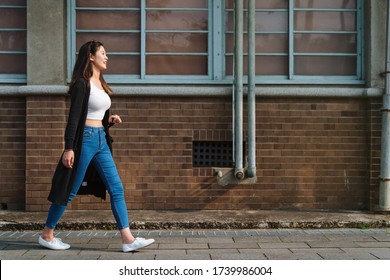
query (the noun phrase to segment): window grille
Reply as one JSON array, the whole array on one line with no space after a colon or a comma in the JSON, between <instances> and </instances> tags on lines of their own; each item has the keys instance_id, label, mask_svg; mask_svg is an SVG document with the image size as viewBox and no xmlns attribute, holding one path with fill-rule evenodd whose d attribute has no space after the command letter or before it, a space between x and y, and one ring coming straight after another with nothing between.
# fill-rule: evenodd
<instances>
[{"instance_id":1,"label":"window grille","mask_svg":"<svg viewBox=\"0 0 390 280\"><path fill-rule=\"evenodd\" d=\"M234 0L132 0L126 1L68 0L69 13L69 52L68 79L72 70L78 50L82 43L92 39L100 40L105 44L109 57L109 67L106 77L109 82L118 83L148 83L231 84L233 78L234 26ZM256 83L289 84L364 84L364 32L364 0L334 0L330 1L316 0L256 0ZM246 76L247 52L246 33L247 0L244 0L244 74Z\"/></svg>"}]
</instances>

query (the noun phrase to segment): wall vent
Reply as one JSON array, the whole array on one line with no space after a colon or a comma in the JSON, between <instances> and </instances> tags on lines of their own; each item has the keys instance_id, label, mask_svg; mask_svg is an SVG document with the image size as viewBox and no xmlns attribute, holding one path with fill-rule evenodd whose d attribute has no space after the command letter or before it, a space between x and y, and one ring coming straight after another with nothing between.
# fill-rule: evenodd
<instances>
[{"instance_id":1,"label":"wall vent","mask_svg":"<svg viewBox=\"0 0 390 280\"><path fill-rule=\"evenodd\" d=\"M233 167L233 143L230 141L193 141L193 167Z\"/></svg>"}]
</instances>

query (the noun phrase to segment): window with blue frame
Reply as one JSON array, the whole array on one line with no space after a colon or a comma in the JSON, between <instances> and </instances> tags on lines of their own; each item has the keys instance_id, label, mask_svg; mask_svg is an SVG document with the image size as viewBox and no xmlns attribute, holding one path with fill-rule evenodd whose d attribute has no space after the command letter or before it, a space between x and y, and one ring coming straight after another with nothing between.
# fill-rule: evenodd
<instances>
[{"instance_id":1,"label":"window with blue frame","mask_svg":"<svg viewBox=\"0 0 390 280\"><path fill-rule=\"evenodd\" d=\"M234 38L234 0L114 0L110 1L88 0L68 0L69 44L69 77L75 61L79 47L85 42L93 39L103 41L109 56L109 68L106 74L108 82L116 83L231 83L233 72ZM257 82L277 84L289 83L364 84L363 51L363 0L256 0L256 72ZM244 69L247 63L247 28L244 24ZM247 18L247 0L244 0L244 23Z\"/></svg>"},{"instance_id":2,"label":"window with blue frame","mask_svg":"<svg viewBox=\"0 0 390 280\"><path fill-rule=\"evenodd\" d=\"M25 83L27 79L26 77L27 67L27 47L26 43L27 37L27 21L26 0L0 0L0 78L0 83Z\"/></svg>"}]
</instances>

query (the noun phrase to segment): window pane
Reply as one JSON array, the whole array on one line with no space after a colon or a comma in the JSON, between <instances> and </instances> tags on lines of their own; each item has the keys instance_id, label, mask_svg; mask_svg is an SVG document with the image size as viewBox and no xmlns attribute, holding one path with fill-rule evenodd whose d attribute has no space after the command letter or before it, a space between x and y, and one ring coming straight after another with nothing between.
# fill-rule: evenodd
<instances>
[{"instance_id":1,"label":"window pane","mask_svg":"<svg viewBox=\"0 0 390 280\"><path fill-rule=\"evenodd\" d=\"M16 0L14 1L0 0L0 51L8 53L0 54L0 75L5 74L26 74L27 70L27 57L26 53L27 45L27 21L26 0ZM1 6L17 6L21 8L1 8Z\"/></svg>"},{"instance_id":2,"label":"window pane","mask_svg":"<svg viewBox=\"0 0 390 280\"><path fill-rule=\"evenodd\" d=\"M296 34L295 37L294 44L296 52L317 53L357 53L356 44L356 35L344 34Z\"/></svg>"},{"instance_id":3,"label":"window pane","mask_svg":"<svg viewBox=\"0 0 390 280\"><path fill-rule=\"evenodd\" d=\"M294 21L296 31L297 30L308 30L331 31L356 31L356 12L295 12Z\"/></svg>"},{"instance_id":4,"label":"window pane","mask_svg":"<svg viewBox=\"0 0 390 280\"><path fill-rule=\"evenodd\" d=\"M146 0L146 7L149 8L207 8L208 4L208 0L156 0Z\"/></svg>"},{"instance_id":5,"label":"window pane","mask_svg":"<svg viewBox=\"0 0 390 280\"><path fill-rule=\"evenodd\" d=\"M288 53L288 34L257 34L255 38L256 46L256 53ZM234 34L226 34L226 52L230 53L234 52ZM247 35L244 35L243 40L244 48L244 52L248 52L248 42Z\"/></svg>"},{"instance_id":6,"label":"window pane","mask_svg":"<svg viewBox=\"0 0 390 280\"><path fill-rule=\"evenodd\" d=\"M288 56L256 56L256 75L276 75L287 76L289 68L288 67ZM226 75L233 75L233 56L228 56L226 60ZM247 68L248 70L247 62L248 60L246 55L244 58L244 64L243 69L244 75L247 75Z\"/></svg>"},{"instance_id":7,"label":"window pane","mask_svg":"<svg viewBox=\"0 0 390 280\"><path fill-rule=\"evenodd\" d=\"M256 12L256 31L287 31L288 29L288 13L286 12Z\"/></svg>"},{"instance_id":8,"label":"window pane","mask_svg":"<svg viewBox=\"0 0 390 280\"><path fill-rule=\"evenodd\" d=\"M208 11L171 11L163 10L165 11L157 10L148 10L147 13L146 26L147 30L208 30Z\"/></svg>"},{"instance_id":9,"label":"window pane","mask_svg":"<svg viewBox=\"0 0 390 280\"><path fill-rule=\"evenodd\" d=\"M146 68L147 74L152 75L156 74L159 75L207 75L207 68L208 68L206 56L170 56L168 55L164 56L156 55L146 56Z\"/></svg>"},{"instance_id":10,"label":"window pane","mask_svg":"<svg viewBox=\"0 0 390 280\"><path fill-rule=\"evenodd\" d=\"M255 39L256 41L256 52L277 53L288 53L288 35L286 34L259 34L261 35L256 35Z\"/></svg>"},{"instance_id":11,"label":"window pane","mask_svg":"<svg viewBox=\"0 0 390 280\"><path fill-rule=\"evenodd\" d=\"M267 12L256 12L256 31L269 32L278 32L283 31L288 32L288 12L281 12L269 11ZM229 11L226 15L226 25L227 31L234 31L234 13ZM247 31L247 15L245 12L243 20L244 30Z\"/></svg>"},{"instance_id":12,"label":"window pane","mask_svg":"<svg viewBox=\"0 0 390 280\"><path fill-rule=\"evenodd\" d=\"M199 9L208 7L208 1L203 0L199 1L191 0L180 1L176 0L165 1L159 0L147 0L146 21L146 75L207 75L208 71L208 57L200 53L208 53L208 21L209 11ZM175 10L175 8L184 8L189 10ZM153 53L167 53L167 55L158 54L154 55ZM170 53L181 53L184 55L168 54ZM158 10L158 8L163 8L166 10ZM192 55L195 53L200 55Z\"/></svg>"},{"instance_id":13,"label":"window pane","mask_svg":"<svg viewBox=\"0 0 390 280\"><path fill-rule=\"evenodd\" d=\"M338 57L326 56L295 56L295 74L300 75L356 75L356 57L348 57L342 56Z\"/></svg>"},{"instance_id":14,"label":"window pane","mask_svg":"<svg viewBox=\"0 0 390 280\"><path fill-rule=\"evenodd\" d=\"M27 27L27 22L26 9L0 8L0 13L1 17L0 24L0 28L23 28L23 29Z\"/></svg>"},{"instance_id":15,"label":"window pane","mask_svg":"<svg viewBox=\"0 0 390 280\"><path fill-rule=\"evenodd\" d=\"M352 9L356 8L356 0L325 0L327 1L321 0L295 0L295 7L298 8L345 8Z\"/></svg>"},{"instance_id":16,"label":"window pane","mask_svg":"<svg viewBox=\"0 0 390 280\"><path fill-rule=\"evenodd\" d=\"M146 37L146 51L149 52L207 52L208 48L207 41L208 34L190 33L148 33Z\"/></svg>"},{"instance_id":17,"label":"window pane","mask_svg":"<svg viewBox=\"0 0 390 280\"><path fill-rule=\"evenodd\" d=\"M77 0L76 3L77 7L109 7L116 8L120 7L125 8L139 8L140 6L140 1L142 0L112 0L108 1L94 0Z\"/></svg>"},{"instance_id":18,"label":"window pane","mask_svg":"<svg viewBox=\"0 0 390 280\"><path fill-rule=\"evenodd\" d=\"M256 0L255 3L256 9L275 9L288 8L288 0ZM231 9L235 8L234 7L234 0L226 0L226 8ZM247 8L247 1L244 1L244 8Z\"/></svg>"},{"instance_id":19,"label":"window pane","mask_svg":"<svg viewBox=\"0 0 390 280\"><path fill-rule=\"evenodd\" d=\"M13 54L15 55L10 54L2 55L0 53L0 74L25 74L27 71L27 64L26 55Z\"/></svg>"},{"instance_id":20,"label":"window pane","mask_svg":"<svg viewBox=\"0 0 390 280\"><path fill-rule=\"evenodd\" d=\"M136 75L140 73L140 61L139 56L135 56L115 55L110 55L108 61L107 71L105 71L105 74L127 74Z\"/></svg>"},{"instance_id":21,"label":"window pane","mask_svg":"<svg viewBox=\"0 0 390 280\"><path fill-rule=\"evenodd\" d=\"M286 56L256 56L256 75L278 75L287 76L288 74L288 57ZM245 64L245 69L247 69L247 59L244 60ZM246 75L247 74L247 70L245 70Z\"/></svg>"},{"instance_id":22,"label":"window pane","mask_svg":"<svg viewBox=\"0 0 390 280\"><path fill-rule=\"evenodd\" d=\"M78 29L101 30L140 30L140 11L77 11L76 28Z\"/></svg>"},{"instance_id":23,"label":"window pane","mask_svg":"<svg viewBox=\"0 0 390 280\"><path fill-rule=\"evenodd\" d=\"M0 30L0 51L26 51L27 48L26 43L26 33L25 31L5 32L1 32Z\"/></svg>"},{"instance_id":24,"label":"window pane","mask_svg":"<svg viewBox=\"0 0 390 280\"><path fill-rule=\"evenodd\" d=\"M26 6L27 4L27 0L0 0L0 5L1 5L8 6L6 5L13 6Z\"/></svg>"},{"instance_id":25,"label":"window pane","mask_svg":"<svg viewBox=\"0 0 390 280\"><path fill-rule=\"evenodd\" d=\"M78 33L76 37L76 49L78 50L85 43L92 40L96 40L102 42L107 52L140 52L140 33Z\"/></svg>"}]
</instances>

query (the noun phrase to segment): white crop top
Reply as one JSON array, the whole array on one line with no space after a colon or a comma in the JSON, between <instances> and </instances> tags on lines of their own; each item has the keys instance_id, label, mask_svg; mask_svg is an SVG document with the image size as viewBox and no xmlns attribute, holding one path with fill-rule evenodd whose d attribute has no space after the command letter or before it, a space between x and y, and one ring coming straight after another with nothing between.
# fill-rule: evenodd
<instances>
[{"instance_id":1,"label":"white crop top","mask_svg":"<svg viewBox=\"0 0 390 280\"><path fill-rule=\"evenodd\" d=\"M90 83L90 94L88 106L88 110L87 119L96 120L103 120L105 112L110 108L111 104L111 100L109 96L104 90L105 89L100 89L94 85L92 81Z\"/></svg>"}]
</instances>

